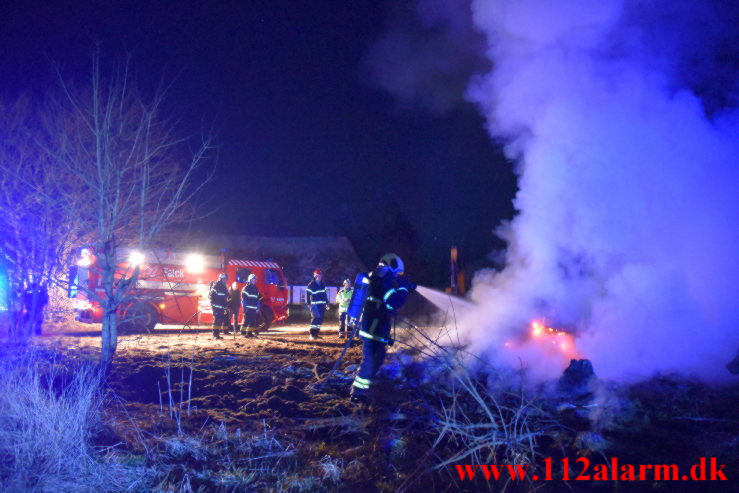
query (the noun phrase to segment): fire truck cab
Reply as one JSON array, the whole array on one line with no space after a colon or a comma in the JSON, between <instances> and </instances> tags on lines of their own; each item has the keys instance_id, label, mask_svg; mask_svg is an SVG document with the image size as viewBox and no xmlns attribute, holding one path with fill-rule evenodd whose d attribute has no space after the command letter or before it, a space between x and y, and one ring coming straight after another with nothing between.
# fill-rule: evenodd
<instances>
[{"instance_id":1,"label":"fire truck cab","mask_svg":"<svg viewBox=\"0 0 739 493\"><path fill-rule=\"evenodd\" d=\"M260 313L259 329L266 330L274 322L284 322L288 316L288 292L286 280L282 269L276 262L261 260L227 259L223 256L211 256L167 249L156 249L141 251L120 247L114 282L130 278L135 267L139 266L139 275L135 286L130 290L131 301L120 307L117 314L119 333L151 332L158 323L185 325L212 324L213 318L209 297L211 283L217 281L220 273L226 273L229 289L235 281L239 290L245 286L248 276L253 273L257 276L257 287L263 297ZM101 271L93 250L82 249L77 264L71 268L69 297L74 299L75 320L85 323L101 323L103 307L84 289L94 291L98 296L105 297L102 283Z\"/></svg>"}]
</instances>

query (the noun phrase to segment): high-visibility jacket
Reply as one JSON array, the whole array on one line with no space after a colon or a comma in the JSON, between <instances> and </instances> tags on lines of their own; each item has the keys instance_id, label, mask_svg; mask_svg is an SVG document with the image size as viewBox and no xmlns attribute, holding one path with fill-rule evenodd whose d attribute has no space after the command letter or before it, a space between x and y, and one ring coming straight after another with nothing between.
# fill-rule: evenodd
<instances>
[{"instance_id":1,"label":"high-visibility jacket","mask_svg":"<svg viewBox=\"0 0 739 493\"><path fill-rule=\"evenodd\" d=\"M353 294L353 288L349 288L345 289L343 288L338 291L336 298L336 302L338 305L339 313L343 313L347 311L351 298Z\"/></svg>"},{"instance_id":2,"label":"high-visibility jacket","mask_svg":"<svg viewBox=\"0 0 739 493\"><path fill-rule=\"evenodd\" d=\"M245 310L248 309L258 309L260 301L262 300L262 296L259 292L255 284L248 283L243 289L241 294L242 300L242 304Z\"/></svg>"},{"instance_id":3,"label":"high-visibility jacket","mask_svg":"<svg viewBox=\"0 0 739 493\"><path fill-rule=\"evenodd\" d=\"M218 308L225 309L227 305L228 288L225 282L220 280L211 286L209 297L210 303L212 308Z\"/></svg>"},{"instance_id":4,"label":"high-visibility jacket","mask_svg":"<svg viewBox=\"0 0 739 493\"><path fill-rule=\"evenodd\" d=\"M328 300L325 283L324 284L316 279L314 279L307 285L306 292L306 299L307 303L312 305L323 304L327 304Z\"/></svg>"}]
</instances>

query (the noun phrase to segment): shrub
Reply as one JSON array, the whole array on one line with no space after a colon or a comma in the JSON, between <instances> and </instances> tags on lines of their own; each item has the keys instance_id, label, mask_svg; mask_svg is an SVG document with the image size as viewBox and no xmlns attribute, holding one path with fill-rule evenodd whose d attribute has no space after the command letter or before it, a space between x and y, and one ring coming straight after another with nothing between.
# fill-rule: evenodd
<instances>
[{"instance_id":1,"label":"shrub","mask_svg":"<svg viewBox=\"0 0 739 493\"><path fill-rule=\"evenodd\" d=\"M135 482L136 471L116 463L112 454L107 460L92 446L92 436L99 423L102 399L100 376L94 364L78 364L73 368L67 368L51 353L30 349L3 352L0 357L0 480L7 491L84 491L99 490L112 491L126 489L126 481Z\"/></svg>"}]
</instances>

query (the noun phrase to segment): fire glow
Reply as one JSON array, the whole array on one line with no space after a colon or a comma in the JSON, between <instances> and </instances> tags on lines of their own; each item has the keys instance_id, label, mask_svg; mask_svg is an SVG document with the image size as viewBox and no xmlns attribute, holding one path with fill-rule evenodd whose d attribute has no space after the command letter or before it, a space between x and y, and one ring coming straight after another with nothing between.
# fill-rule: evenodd
<instances>
[{"instance_id":1,"label":"fire glow","mask_svg":"<svg viewBox=\"0 0 739 493\"><path fill-rule=\"evenodd\" d=\"M549 327L544 323L539 321L532 321L528 335L523 342L528 343L534 343L547 353L557 353L561 354L569 359L580 359L576 349L573 336L562 330ZM508 348L516 347L514 341L508 341L504 344Z\"/></svg>"}]
</instances>

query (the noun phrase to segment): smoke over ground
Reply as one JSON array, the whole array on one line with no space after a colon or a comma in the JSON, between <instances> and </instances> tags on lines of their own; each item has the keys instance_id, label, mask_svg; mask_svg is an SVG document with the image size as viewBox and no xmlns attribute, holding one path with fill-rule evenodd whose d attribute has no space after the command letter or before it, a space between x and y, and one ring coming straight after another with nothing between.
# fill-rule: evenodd
<instances>
[{"instance_id":1,"label":"smoke over ground","mask_svg":"<svg viewBox=\"0 0 739 493\"><path fill-rule=\"evenodd\" d=\"M599 376L628 380L677 371L711 380L731 377L724 366L739 349L739 205L739 116L730 105L736 100L736 71L718 56L733 36L733 20L704 2L652 2L650 7L620 0L479 0L471 4L475 23L486 37L493 70L473 81L469 94L487 116L491 136L504 142L508 156L517 163L521 189L515 199L518 216L498 231L509 243L505 270L477 272L471 296L480 306L459 324L475 350L528 367L533 375L558 376L569 357L536 342L522 342L533 319L546 319L549 325L576 331L579 356L591 359Z\"/></svg>"}]
</instances>

